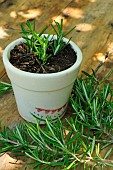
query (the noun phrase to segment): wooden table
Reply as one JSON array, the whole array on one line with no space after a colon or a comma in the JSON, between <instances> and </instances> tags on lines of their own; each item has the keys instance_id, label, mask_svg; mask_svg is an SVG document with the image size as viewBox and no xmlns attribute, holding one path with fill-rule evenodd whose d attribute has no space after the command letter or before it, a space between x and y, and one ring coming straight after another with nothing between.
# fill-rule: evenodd
<instances>
[{"instance_id":1,"label":"wooden table","mask_svg":"<svg viewBox=\"0 0 113 170\"><path fill-rule=\"evenodd\" d=\"M34 19L37 21L37 30L39 31L54 20L60 21L62 17L64 20L64 29L68 30L76 25L76 29L71 33L72 39L81 49L83 53L83 60L81 70L84 70L90 73L92 69L100 68L97 73L101 80L110 70L113 66L113 57L112 53L106 60L105 57L107 51L109 53L113 48L113 0L58 0L54 1L50 0L43 1L45 0L20 0L22 1L16 0L17 1L9 0L11 1L5 0L0 0L0 78L1 80L9 82L7 75L6 75L2 60L2 53L5 47L13 40L21 36L17 33L20 31L20 23L24 24L26 20L30 20L32 23ZM0 97L0 120L2 120L2 125L8 125L11 127L15 125L23 119L19 115L17 109L14 96L12 90L6 94L1 96ZM24 158L17 160L11 157L7 154L0 157L0 170L32 170L32 167L27 166L26 163L30 160ZM110 77L110 81L113 81L113 76Z\"/></svg>"}]
</instances>

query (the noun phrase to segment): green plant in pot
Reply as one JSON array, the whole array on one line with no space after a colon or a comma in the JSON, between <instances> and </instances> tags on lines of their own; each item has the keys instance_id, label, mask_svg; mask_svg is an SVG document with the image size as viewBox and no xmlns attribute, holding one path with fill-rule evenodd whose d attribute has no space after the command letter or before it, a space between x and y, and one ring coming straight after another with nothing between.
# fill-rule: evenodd
<instances>
[{"instance_id":1,"label":"green plant in pot","mask_svg":"<svg viewBox=\"0 0 113 170\"><path fill-rule=\"evenodd\" d=\"M75 28L73 28L66 33L63 32L63 20L59 23L55 21L55 27L52 23L51 26L54 31L56 35L51 34L51 30L49 34L44 34L48 26L43 29L39 34L36 32L35 23L33 28L28 20L26 23L28 30L22 25L21 26L23 37L16 40L9 44L5 49L3 53L3 61L8 75L11 81L15 96L19 113L26 120L31 122L36 123L36 121L33 115L40 119L41 119L40 123L44 123L46 118L49 116L54 120L58 117L62 117L65 113L68 102L69 97L72 90L73 85L78 73L82 60L82 55L81 51L77 45L69 39L63 38L68 34Z\"/></svg>"}]
</instances>

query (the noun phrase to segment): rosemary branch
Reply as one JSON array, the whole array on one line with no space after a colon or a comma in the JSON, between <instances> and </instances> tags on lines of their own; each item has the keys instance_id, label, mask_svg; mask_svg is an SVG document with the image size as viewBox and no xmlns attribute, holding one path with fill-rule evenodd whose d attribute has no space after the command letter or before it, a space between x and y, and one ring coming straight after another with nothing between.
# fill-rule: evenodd
<instances>
[{"instance_id":1,"label":"rosemary branch","mask_svg":"<svg viewBox=\"0 0 113 170\"><path fill-rule=\"evenodd\" d=\"M0 94L4 94L5 93L11 89L12 89L12 85L8 83L1 81L0 82Z\"/></svg>"}]
</instances>

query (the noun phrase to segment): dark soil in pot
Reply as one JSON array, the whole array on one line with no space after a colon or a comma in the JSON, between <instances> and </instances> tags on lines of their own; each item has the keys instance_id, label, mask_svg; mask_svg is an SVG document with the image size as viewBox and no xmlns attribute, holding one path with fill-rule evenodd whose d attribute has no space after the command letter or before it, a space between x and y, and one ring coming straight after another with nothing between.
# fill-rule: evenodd
<instances>
[{"instance_id":1,"label":"dark soil in pot","mask_svg":"<svg viewBox=\"0 0 113 170\"><path fill-rule=\"evenodd\" d=\"M70 45L71 44L66 45L66 47L57 54L52 56L48 59L47 63L43 65L44 64L39 65L38 61L37 63L37 58L38 56L36 54L30 53L30 51L25 43L20 43L20 44L15 46L14 49L11 50L10 55L10 61L12 65L19 69L27 72L38 73L53 73L62 71L67 69L73 65L76 62L77 56L76 52L74 51ZM51 54L51 49L48 49L48 54ZM26 52L27 50L27 54Z\"/></svg>"}]
</instances>

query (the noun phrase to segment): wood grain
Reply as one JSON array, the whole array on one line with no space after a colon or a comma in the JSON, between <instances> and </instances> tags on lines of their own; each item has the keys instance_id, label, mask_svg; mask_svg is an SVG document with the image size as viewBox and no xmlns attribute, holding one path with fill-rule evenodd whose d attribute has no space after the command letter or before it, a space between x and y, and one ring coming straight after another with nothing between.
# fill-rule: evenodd
<instances>
[{"instance_id":1,"label":"wood grain","mask_svg":"<svg viewBox=\"0 0 113 170\"><path fill-rule=\"evenodd\" d=\"M17 1L9 0L11 1L5 0L1 0L0 3L0 78L5 81L9 81L4 68L2 60L2 54L5 47L12 41L21 36L17 33L20 31L20 24L22 23L24 24L26 20L30 20L32 23L34 19L37 21L37 31L39 31L43 28L48 24L54 21L54 19L58 21L62 18L64 19L64 30L68 30L72 27L76 25L76 29L71 33L72 39L81 49L83 53L83 60L80 71L79 75L81 74L81 70L89 71L87 72L91 73L91 69L96 69L101 63L101 67L99 69L97 73L100 80L113 68L113 57L112 53L105 61L106 52L110 52L113 48L113 1L111 0L65 0L59 0L55 1L49 0L43 1L45 0L25 0ZM12 127L19 123L19 122L23 120L18 113L14 96L12 90L6 94L1 96L0 97L0 120L2 120L2 126L7 125ZM0 170L32 170L32 167L27 166L25 163L29 161L25 158L18 160L9 156L9 154L5 154L0 157ZM109 81L113 82L113 76L109 77ZM78 170L82 170L81 166ZM112 170L113 168L109 168L109 170Z\"/></svg>"}]
</instances>

